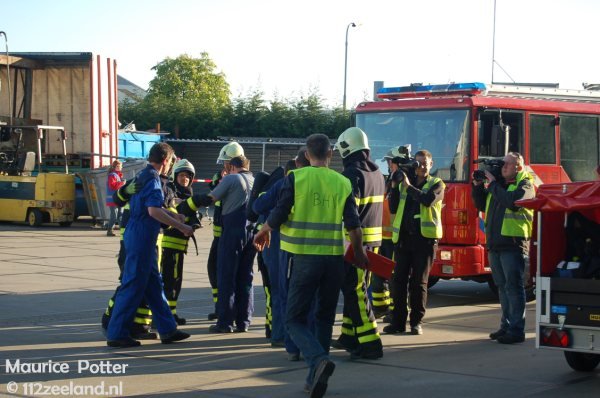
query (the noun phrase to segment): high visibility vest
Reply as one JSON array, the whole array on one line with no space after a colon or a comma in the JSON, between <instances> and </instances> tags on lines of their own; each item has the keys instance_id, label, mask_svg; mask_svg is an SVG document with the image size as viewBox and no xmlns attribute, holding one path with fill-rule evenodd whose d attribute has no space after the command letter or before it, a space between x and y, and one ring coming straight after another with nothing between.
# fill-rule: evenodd
<instances>
[{"instance_id":1,"label":"high visibility vest","mask_svg":"<svg viewBox=\"0 0 600 398\"><path fill-rule=\"evenodd\" d=\"M306 167L292 171L294 178L294 205L286 222L280 226L281 240L281 249L296 254L331 255L342 255L344 251L342 222L345 203L352 190L350 180L335 171L325 167Z\"/></svg>"},{"instance_id":2,"label":"high visibility vest","mask_svg":"<svg viewBox=\"0 0 600 398\"><path fill-rule=\"evenodd\" d=\"M443 235L443 229L441 220L442 202L438 201L429 206L420 204L420 213L415 215L415 218L420 218L420 230L423 237L434 239L440 239ZM393 232L392 239L394 243L398 243L400 229L407 196L407 191L402 184L397 187L400 191L400 199L397 212L393 224ZM445 189L445 185L441 179L437 177L428 176L425 184L422 189L423 192L428 192L436 183L441 183L442 189Z\"/></svg>"},{"instance_id":3,"label":"high visibility vest","mask_svg":"<svg viewBox=\"0 0 600 398\"><path fill-rule=\"evenodd\" d=\"M501 234L502 236L513 237L518 237L528 239L532 236L532 229L534 210L521 207L516 211L506 208L502 223ZM526 171L521 171L517 174L515 182L509 185L507 189L508 192L515 191L523 180L526 179L533 181L533 177ZM486 199L485 218L485 225L487 225L487 220L488 210L492 196L489 192Z\"/></svg>"},{"instance_id":4,"label":"high visibility vest","mask_svg":"<svg viewBox=\"0 0 600 398\"><path fill-rule=\"evenodd\" d=\"M389 209L389 201L386 195L384 198L383 206L382 227L382 240L391 240L393 235L393 229L390 210Z\"/></svg>"},{"instance_id":5,"label":"high visibility vest","mask_svg":"<svg viewBox=\"0 0 600 398\"><path fill-rule=\"evenodd\" d=\"M362 198L356 198L356 202L359 209L359 213L361 216L363 242L366 246L372 244L378 247L381 243L382 237L382 227L379 221L379 217L374 217L377 212L376 206L382 207L383 205L384 195L375 195L373 196L369 196ZM370 205L370 211L365 214L364 209L366 205ZM374 213L369 217L369 212Z\"/></svg>"},{"instance_id":6,"label":"high visibility vest","mask_svg":"<svg viewBox=\"0 0 600 398\"><path fill-rule=\"evenodd\" d=\"M183 252L186 252L189 238L181 235L179 231L172 227L165 230L161 240L161 248L168 248L176 250ZM166 209L173 213L177 214L177 209L173 207ZM185 222L189 222L189 217L186 217ZM190 197L187 202L192 202Z\"/></svg>"},{"instance_id":7,"label":"high visibility vest","mask_svg":"<svg viewBox=\"0 0 600 398\"><path fill-rule=\"evenodd\" d=\"M375 212L374 206L383 206L384 195L375 195L362 198L354 198L359 209L359 216L361 216L361 226L363 239L362 240L364 245L373 245L378 246L381 244L383 227L379 225L379 217L375 218L373 215L364 217L365 215L364 208L367 204L371 206L370 208L373 213ZM345 230L345 236L346 240L350 240L348 232Z\"/></svg>"}]
</instances>

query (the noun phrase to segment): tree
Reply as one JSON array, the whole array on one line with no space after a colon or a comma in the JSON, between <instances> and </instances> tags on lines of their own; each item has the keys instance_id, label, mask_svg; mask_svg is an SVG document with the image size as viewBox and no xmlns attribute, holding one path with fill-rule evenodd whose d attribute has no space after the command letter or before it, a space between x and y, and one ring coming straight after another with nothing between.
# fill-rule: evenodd
<instances>
[{"instance_id":1,"label":"tree","mask_svg":"<svg viewBox=\"0 0 600 398\"><path fill-rule=\"evenodd\" d=\"M297 99L282 99L276 95L274 99L269 101L265 100L263 91L259 88L252 89L244 96L240 95L232 103L230 99L230 90L224 74L216 72L216 66L204 51L198 59L184 54L174 59L167 58L153 67L157 74L150 84L148 95L138 103L127 102L120 105L119 112L121 120L128 122L134 120L139 129L152 129L160 122L161 129L170 131L180 138L213 138L219 136L289 137L304 138L313 133L324 133L333 139L350 125L349 113L339 108L330 109L324 106L317 88L312 88L308 94Z\"/></svg>"},{"instance_id":2,"label":"tree","mask_svg":"<svg viewBox=\"0 0 600 398\"><path fill-rule=\"evenodd\" d=\"M138 105L126 104L120 112L127 119L135 119L142 128L151 128L160 122L163 129L175 132L179 136L187 138L197 138L212 137L225 133L228 129L228 115L230 115L230 90L224 74L216 71L216 66L207 53L203 52L200 58L193 58L186 54L180 56L174 59L167 58L153 67L156 72L155 78L150 82L148 94Z\"/></svg>"}]
</instances>

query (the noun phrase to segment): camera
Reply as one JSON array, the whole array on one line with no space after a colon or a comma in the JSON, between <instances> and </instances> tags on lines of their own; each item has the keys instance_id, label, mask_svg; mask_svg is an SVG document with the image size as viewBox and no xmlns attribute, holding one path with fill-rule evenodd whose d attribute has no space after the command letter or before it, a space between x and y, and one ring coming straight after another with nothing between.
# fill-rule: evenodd
<instances>
[{"instance_id":1,"label":"camera","mask_svg":"<svg viewBox=\"0 0 600 398\"><path fill-rule=\"evenodd\" d=\"M501 158L484 158L473 161L474 164L483 164L484 168L483 169L475 170L473 173L473 178L475 181L482 182L486 180L486 176L484 170L486 170L491 173L498 182L503 182L504 180L501 172L504 162Z\"/></svg>"},{"instance_id":2,"label":"camera","mask_svg":"<svg viewBox=\"0 0 600 398\"><path fill-rule=\"evenodd\" d=\"M411 181L416 181L416 170L420 165L418 161L413 157L411 157L411 144L407 145L399 146L397 150L397 155L390 160L399 167L399 170L395 172L392 177L395 182L399 183L403 181L405 176Z\"/></svg>"}]
</instances>

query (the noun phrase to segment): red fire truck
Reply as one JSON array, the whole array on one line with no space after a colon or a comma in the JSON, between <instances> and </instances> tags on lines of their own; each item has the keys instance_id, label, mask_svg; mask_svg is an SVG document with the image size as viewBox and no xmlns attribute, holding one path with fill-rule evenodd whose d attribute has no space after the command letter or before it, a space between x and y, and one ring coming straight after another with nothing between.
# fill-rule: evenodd
<instances>
[{"instance_id":1,"label":"red fire truck","mask_svg":"<svg viewBox=\"0 0 600 398\"><path fill-rule=\"evenodd\" d=\"M485 235L483 227L483 215L476 210L471 199L472 173L483 165L478 160L500 158L510 151L516 151L523 155L528 171L534 175L537 184L590 180L595 178L595 169L599 162L600 92L513 85L487 85L480 83L459 83L440 85L417 85L379 89L377 101L360 103L355 110L355 124L368 134L373 159L381 159L388 150L395 146L410 144L413 149L427 149L432 153L434 161L432 174L443 179L447 185L443 213L444 232L430 277L430 287L439 280L456 278L488 283L491 289L495 290L485 251ZM388 167L382 164L382 171Z\"/></svg>"}]
</instances>

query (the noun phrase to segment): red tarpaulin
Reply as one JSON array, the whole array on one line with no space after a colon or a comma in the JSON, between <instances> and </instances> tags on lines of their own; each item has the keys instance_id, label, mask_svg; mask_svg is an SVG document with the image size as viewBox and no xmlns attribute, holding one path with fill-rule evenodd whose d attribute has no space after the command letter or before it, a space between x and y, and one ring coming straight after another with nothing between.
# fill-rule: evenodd
<instances>
[{"instance_id":1,"label":"red tarpaulin","mask_svg":"<svg viewBox=\"0 0 600 398\"><path fill-rule=\"evenodd\" d=\"M537 238L541 253L541 275L552 275L558 263L565 259L566 239L564 226L566 214L576 211L593 221L600 224L600 181L560 184L545 184L538 187L535 199L517 201L516 204L520 206L534 209L541 212L541 237L536 237L538 231L534 230L534 239ZM531 254L532 260L535 259L537 253L534 250ZM532 272L536 262L532 262Z\"/></svg>"},{"instance_id":2,"label":"red tarpaulin","mask_svg":"<svg viewBox=\"0 0 600 398\"><path fill-rule=\"evenodd\" d=\"M536 198L528 200L523 200L516 202L517 205L533 209L544 212L554 212L558 211L563 212L567 212L591 209L600 209L600 181L595 181L591 182L582 182L562 184L545 184L540 186L536 193Z\"/></svg>"}]
</instances>

